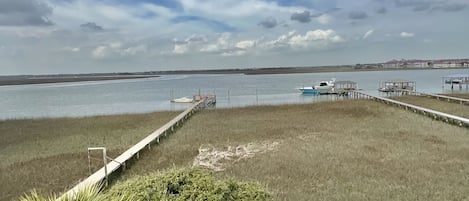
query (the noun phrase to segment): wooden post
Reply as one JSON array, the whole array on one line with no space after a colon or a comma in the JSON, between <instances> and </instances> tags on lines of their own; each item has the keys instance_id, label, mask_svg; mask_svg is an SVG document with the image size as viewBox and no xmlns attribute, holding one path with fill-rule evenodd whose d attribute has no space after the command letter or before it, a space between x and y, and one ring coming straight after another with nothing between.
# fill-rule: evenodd
<instances>
[{"instance_id":1,"label":"wooden post","mask_svg":"<svg viewBox=\"0 0 469 201\"><path fill-rule=\"evenodd\" d=\"M107 161L107 157L106 148L104 147L90 147L92 148L88 148L88 152L89 168L91 172L91 168L90 166L91 164L90 151L97 150L102 150L103 159L105 175L105 180L106 180L105 184L107 187L108 183L108 178Z\"/></svg>"}]
</instances>

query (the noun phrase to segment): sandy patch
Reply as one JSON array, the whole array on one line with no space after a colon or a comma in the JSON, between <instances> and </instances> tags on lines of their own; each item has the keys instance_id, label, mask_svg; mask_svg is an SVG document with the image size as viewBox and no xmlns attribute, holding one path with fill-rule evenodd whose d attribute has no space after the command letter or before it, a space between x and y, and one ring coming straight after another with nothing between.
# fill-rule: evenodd
<instances>
[{"instance_id":1,"label":"sandy patch","mask_svg":"<svg viewBox=\"0 0 469 201\"><path fill-rule=\"evenodd\" d=\"M230 146L226 147L226 150L222 149L218 149L212 145L203 145L198 149L199 153L194 160L193 165L194 166L207 168L216 171L223 171L228 166L242 160L251 158L258 154L276 150L280 142L274 142L268 142L250 143L242 145L234 146Z\"/></svg>"}]
</instances>

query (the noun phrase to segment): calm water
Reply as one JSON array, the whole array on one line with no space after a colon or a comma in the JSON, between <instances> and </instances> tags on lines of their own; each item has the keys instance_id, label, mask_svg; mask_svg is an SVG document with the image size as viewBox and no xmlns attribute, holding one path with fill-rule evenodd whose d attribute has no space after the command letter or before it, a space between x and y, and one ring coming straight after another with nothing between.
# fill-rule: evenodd
<instances>
[{"instance_id":1,"label":"calm water","mask_svg":"<svg viewBox=\"0 0 469 201\"><path fill-rule=\"evenodd\" d=\"M312 74L253 75L179 75L142 79L48 84L13 86L0 86L0 119L7 119L48 117L81 116L108 114L135 113L170 110L183 110L188 105L170 103L169 100L173 98L188 97L198 93L215 93L217 97L217 108L234 107L263 104L305 103L338 99L334 96L303 96L295 88L303 86L311 86L321 80L328 80L333 77L339 80L352 80L358 82L358 87L366 92L377 95L377 89L380 81L392 79L406 79L416 81L418 91L430 93L443 93L442 82L442 76L454 74L469 74L469 69L460 69L456 70L425 70L403 71L371 72L316 73ZM446 92L450 92L447 86Z\"/></svg>"}]
</instances>

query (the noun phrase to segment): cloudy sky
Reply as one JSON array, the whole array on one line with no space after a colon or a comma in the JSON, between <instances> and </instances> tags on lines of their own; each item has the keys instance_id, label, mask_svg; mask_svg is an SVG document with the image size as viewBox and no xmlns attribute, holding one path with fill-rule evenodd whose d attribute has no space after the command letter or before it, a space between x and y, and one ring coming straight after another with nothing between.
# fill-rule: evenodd
<instances>
[{"instance_id":1,"label":"cloudy sky","mask_svg":"<svg viewBox=\"0 0 469 201\"><path fill-rule=\"evenodd\" d=\"M0 0L0 74L31 74L109 72L194 69L239 68L293 66L309 66L381 62L393 59L430 58L468 58L469 30L469 0L254 0Z\"/></svg>"}]
</instances>

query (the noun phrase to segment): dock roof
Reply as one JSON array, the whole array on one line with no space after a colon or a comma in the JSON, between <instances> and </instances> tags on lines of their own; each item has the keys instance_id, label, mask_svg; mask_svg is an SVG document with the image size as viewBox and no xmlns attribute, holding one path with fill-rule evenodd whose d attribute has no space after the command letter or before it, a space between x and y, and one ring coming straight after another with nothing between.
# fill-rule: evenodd
<instances>
[{"instance_id":1,"label":"dock roof","mask_svg":"<svg viewBox=\"0 0 469 201\"><path fill-rule=\"evenodd\" d=\"M356 82L352 81L346 80L344 81L337 81L333 84L340 84L338 85L343 84L356 84Z\"/></svg>"},{"instance_id":2,"label":"dock roof","mask_svg":"<svg viewBox=\"0 0 469 201\"><path fill-rule=\"evenodd\" d=\"M416 81L405 80L403 79L397 79L393 80L387 80L383 82L394 83L411 83Z\"/></svg>"}]
</instances>

